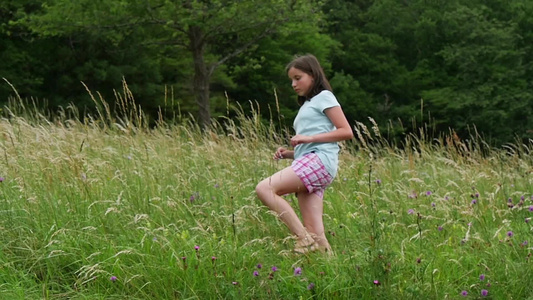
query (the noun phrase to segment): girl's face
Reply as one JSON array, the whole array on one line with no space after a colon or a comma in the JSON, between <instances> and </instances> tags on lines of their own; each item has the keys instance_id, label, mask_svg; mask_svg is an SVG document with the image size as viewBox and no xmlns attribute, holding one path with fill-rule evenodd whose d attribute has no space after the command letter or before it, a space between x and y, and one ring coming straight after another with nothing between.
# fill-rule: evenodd
<instances>
[{"instance_id":1,"label":"girl's face","mask_svg":"<svg viewBox=\"0 0 533 300\"><path fill-rule=\"evenodd\" d=\"M288 76L292 81L292 87L296 93L300 96L306 96L311 89L314 81L312 76L296 68L292 67L291 67L288 72Z\"/></svg>"}]
</instances>

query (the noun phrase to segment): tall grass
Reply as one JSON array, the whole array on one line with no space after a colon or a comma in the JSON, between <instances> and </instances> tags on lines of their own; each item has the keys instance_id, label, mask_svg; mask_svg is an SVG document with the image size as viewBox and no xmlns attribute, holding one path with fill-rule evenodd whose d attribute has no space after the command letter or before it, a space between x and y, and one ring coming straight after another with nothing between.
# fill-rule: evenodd
<instances>
[{"instance_id":1,"label":"tall grass","mask_svg":"<svg viewBox=\"0 0 533 300\"><path fill-rule=\"evenodd\" d=\"M117 95L120 111L114 111L97 94L93 99L100 109L97 117L80 119L75 107L68 107L59 115L46 115L36 107L15 98L0 121L0 177L0 299L207 299L219 298L330 299L434 299L483 298L482 293L493 299L527 299L532 297L533 189L533 143L509 145L502 149L489 149L476 134L464 142L452 134L433 138L422 128L397 146L386 141L375 124L369 129L362 123L355 125L356 139L342 144L341 164L337 178L325 195L325 221L327 233L336 255L328 258L316 252L301 257L292 253L293 241L284 225L255 198L254 189L257 182L289 164L289 161L272 162L271 155L277 146L286 142L286 134L261 121L256 110L246 113L240 110L237 118L216 123L204 131L192 122L180 125L158 121L156 128L149 128L145 117L125 85L122 93ZM288 195L287 200L296 205L295 197Z\"/></svg>"}]
</instances>

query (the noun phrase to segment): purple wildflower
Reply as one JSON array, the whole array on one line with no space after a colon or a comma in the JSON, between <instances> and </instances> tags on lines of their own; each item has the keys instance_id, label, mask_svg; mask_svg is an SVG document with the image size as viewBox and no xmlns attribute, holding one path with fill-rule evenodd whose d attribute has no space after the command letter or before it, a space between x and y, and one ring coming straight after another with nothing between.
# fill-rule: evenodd
<instances>
[{"instance_id":1,"label":"purple wildflower","mask_svg":"<svg viewBox=\"0 0 533 300\"><path fill-rule=\"evenodd\" d=\"M300 267L296 267L294 270L294 276L300 276L302 273L302 269Z\"/></svg>"},{"instance_id":2,"label":"purple wildflower","mask_svg":"<svg viewBox=\"0 0 533 300\"><path fill-rule=\"evenodd\" d=\"M413 199L416 198L417 198L417 194L414 190L408 197Z\"/></svg>"},{"instance_id":3,"label":"purple wildflower","mask_svg":"<svg viewBox=\"0 0 533 300\"><path fill-rule=\"evenodd\" d=\"M271 270L274 272L278 271L278 268L276 266L272 266Z\"/></svg>"},{"instance_id":4,"label":"purple wildflower","mask_svg":"<svg viewBox=\"0 0 533 300\"><path fill-rule=\"evenodd\" d=\"M262 264L258 264L257 267L259 269L263 268L262 267Z\"/></svg>"},{"instance_id":5,"label":"purple wildflower","mask_svg":"<svg viewBox=\"0 0 533 300\"><path fill-rule=\"evenodd\" d=\"M379 280L375 280L373 281L374 285L379 286L381 283L380 284Z\"/></svg>"},{"instance_id":6,"label":"purple wildflower","mask_svg":"<svg viewBox=\"0 0 533 300\"><path fill-rule=\"evenodd\" d=\"M482 290L481 291L481 296L485 297L486 296L488 295L488 290L484 289Z\"/></svg>"},{"instance_id":7,"label":"purple wildflower","mask_svg":"<svg viewBox=\"0 0 533 300\"><path fill-rule=\"evenodd\" d=\"M507 234L508 237L511 237L515 234L511 231L508 231Z\"/></svg>"},{"instance_id":8,"label":"purple wildflower","mask_svg":"<svg viewBox=\"0 0 533 300\"><path fill-rule=\"evenodd\" d=\"M216 261L217 257L216 259L216 256L212 256L211 258L212 262Z\"/></svg>"},{"instance_id":9,"label":"purple wildflower","mask_svg":"<svg viewBox=\"0 0 533 300\"><path fill-rule=\"evenodd\" d=\"M436 207L436 203L432 202L434 203L431 203L432 208L433 207Z\"/></svg>"},{"instance_id":10,"label":"purple wildflower","mask_svg":"<svg viewBox=\"0 0 533 300\"><path fill-rule=\"evenodd\" d=\"M4 177L0 177L0 182L2 182L6 179ZM533 197L532 195L532 199L533 201Z\"/></svg>"},{"instance_id":11,"label":"purple wildflower","mask_svg":"<svg viewBox=\"0 0 533 300\"><path fill-rule=\"evenodd\" d=\"M185 262L186 261L186 257L184 256L180 258L182 259L181 260Z\"/></svg>"},{"instance_id":12,"label":"purple wildflower","mask_svg":"<svg viewBox=\"0 0 533 300\"><path fill-rule=\"evenodd\" d=\"M468 294L469 293L465 290L464 289L461 293L462 296L466 297Z\"/></svg>"},{"instance_id":13,"label":"purple wildflower","mask_svg":"<svg viewBox=\"0 0 533 300\"><path fill-rule=\"evenodd\" d=\"M448 195L443 198L447 201L449 200L449 196Z\"/></svg>"},{"instance_id":14,"label":"purple wildflower","mask_svg":"<svg viewBox=\"0 0 533 300\"><path fill-rule=\"evenodd\" d=\"M255 277L259 276L259 272L258 271L254 271L253 274L254 278Z\"/></svg>"},{"instance_id":15,"label":"purple wildflower","mask_svg":"<svg viewBox=\"0 0 533 300\"><path fill-rule=\"evenodd\" d=\"M309 290L313 290L315 286L315 284L314 283L310 283L307 288Z\"/></svg>"},{"instance_id":16,"label":"purple wildflower","mask_svg":"<svg viewBox=\"0 0 533 300\"><path fill-rule=\"evenodd\" d=\"M381 179L378 179L374 182L376 182L376 184L380 185L382 183Z\"/></svg>"},{"instance_id":17,"label":"purple wildflower","mask_svg":"<svg viewBox=\"0 0 533 300\"><path fill-rule=\"evenodd\" d=\"M512 198L508 198L508 203L512 203L512 201L513 203Z\"/></svg>"},{"instance_id":18,"label":"purple wildflower","mask_svg":"<svg viewBox=\"0 0 533 300\"><path fill-rule=\"evenodd\" d=\"M431 191L427 191L426 194L426 196L428 196L432 195L432 192Z\"/></svg>"},{"instance_id":19,"label":"purple wildflower","mask_svg":"<svg viewBox=\"0 0 533 300\"><path fill-rule=\"evenodd\" d=\"M231 283L234 285L238 285L238 282L234 281Z\"/></svg>"},{"instance_id":20,"label":"purple wildflower","mask_svg":"<svg viewBox=\"0 0 533 300\"><path fill-rule=\"evenodd\" d=\"M527 240L525 241L520 245L524 246L527 246L528 245L528 241Z\"/></svg>"},{"instance_id":21,"label":"purple wildflower","mask_svg":"<svg viewBox=\"0 0 533 300\"><path fill-rule=\"evenodd\" d=\"M475 196L477 198L479 198L480 194L478 193L476 193Z\"/></svg>"},{"instance_id":22,"label":"purple wildflower","mask_svg":"<svg viewBox=\"0 0 533 300\"><path fill-rule=\"evenodd\" d=\"M194 248L197 252L198 251L200 247L197 245L195 245Z\"/></svg>"},{"instance_id":23,"label":"purple wildflower","mask_svg":"<svg viewBox=\"0 0 533 300\"><path fill-rule=\"evenodd\" d=\"M443 229L443 227L442 226L438 226L438 231L442 231Z\"/></svg>"},{"instance_id":24,"label":"purple wildflower","mask_svg":"<svg viewBox=\"0 0 533 300\"><path fill-rule=\"evenodd\" d=\"M115 276L111 276L110 279L110 281L114 282L117 281L117 277Z\"/></svg>"},{"instance_id":25,"label":"purple wildflower","mask_svg":"<svg viewBox=\"0 0 533 300\"><path fill-rule=\"evenodd\" d=\"M483 281L485 279L485 275L483 274L482 273L479 277L480 281Z\"/></svg>"},{"instance_id":26,"label":"purple wildflower","mask_svg":"<svg viewBox=\"0 0 533 300\"><path fill-rule=\"evenodd\" d=\"M408 212L408 214L414 214L414 210L413 209L409 209Z\"/></svg>"},{"instance_id":27,"label":"purple wildflower","mask_svg":"<svg viewBox=\"0 0 533 300\"><path fill-rule=\"evenodd\" d=\"M476 203L477 205L477 200L475 199L474 199L470 202L475 205Z\"/></svg>"},{"instance_id":28,"label":"purple wildflower","mask_svg":"<svg viewBox=\"0 0 533 300\"><path fill-rule=\"evenodd\" d=\"M533 212L533 206L532 204L529 208L529 211L532 212Z\"/></svg>"},{"instance_id":29,"label":"purple wildflower","mask_svg":"<svg viewBox=\"0 0 533 300\"><path fill-rule=\"evenodd\" d=\"M416 259L416 261L419 265L421 262L421 258L420 257Z\"/></svg>"}]
</instances>

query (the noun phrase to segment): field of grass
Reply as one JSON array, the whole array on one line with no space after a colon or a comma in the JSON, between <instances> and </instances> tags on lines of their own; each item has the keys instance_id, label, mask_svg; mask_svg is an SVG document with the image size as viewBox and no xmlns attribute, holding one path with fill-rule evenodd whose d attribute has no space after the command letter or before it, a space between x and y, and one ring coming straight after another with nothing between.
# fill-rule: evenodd
<instances>
[{"instance_id":1,"label":"field of grass","mask_svg":"<svg viewBox=\"0 0 533 300\"><path fill-rule=\"evenodd\" d=\"M147 129L139 112L114 120L103 107L101 118L82 122L64 115L50 121L27 108L0 120L0 299L399 299L533 299L533 141L526 145L511 145L500 150L487 148L480 139L461 141L448 137L429 139L422 129L419 136L407 136L400 147L385 143L378 131L357 125L357 138L344 144L338 176L325 195L325 226L336 256L327 257L317 252L300 257L291 252L294 242L285 226L257 200L253 190L259 181L291 163L270 159L276 147L287 142L285 135L259 122L256 114L240 115L238 124L229 121L204 132L193 125L170 125L162 123L156 128ZM296 205L294 195L286 198Z\"/></svg>"}]
</instances>

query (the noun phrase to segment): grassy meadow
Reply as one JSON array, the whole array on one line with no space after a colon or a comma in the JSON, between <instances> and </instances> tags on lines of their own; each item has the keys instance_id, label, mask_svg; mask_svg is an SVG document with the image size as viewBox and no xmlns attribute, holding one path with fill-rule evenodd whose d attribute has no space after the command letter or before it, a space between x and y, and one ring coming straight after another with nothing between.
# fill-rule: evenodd
<instances>
[{"instance_id":1,"label":"grassy meadow","mask_svg":"<svg viewBox=\"0 0 533 300\"><path fill-rule=\"evenodd\" d=\"M83 121L70 116L69 108L51 120L30 107L20 106L4 110L6 117L0 120L0 299L378 299L533 299L533 143L512 145L501 149L490 149L477 137L461 141L452 136L429 138L422 126L417 135L410 135L399 145L388 144L378 130L358 123L355 140L343 143L339 174L325 195L325 226L336 256L328 257L316 252L301 256L291 253L294 241L285 226L257 200L253 189L260 180L291 163L286 160L272 161L272 153L280 145L287 144L287 134L261 123L255 112L239 115L238 120L217 124L204 132L192 123L172 125L161 122L153 129L145 125L141 111L124 108L120 118L113 118L104 103L97 118ZM287 194L286 198L296 206L296 197Z\"/></svg>"}]
</instances>

